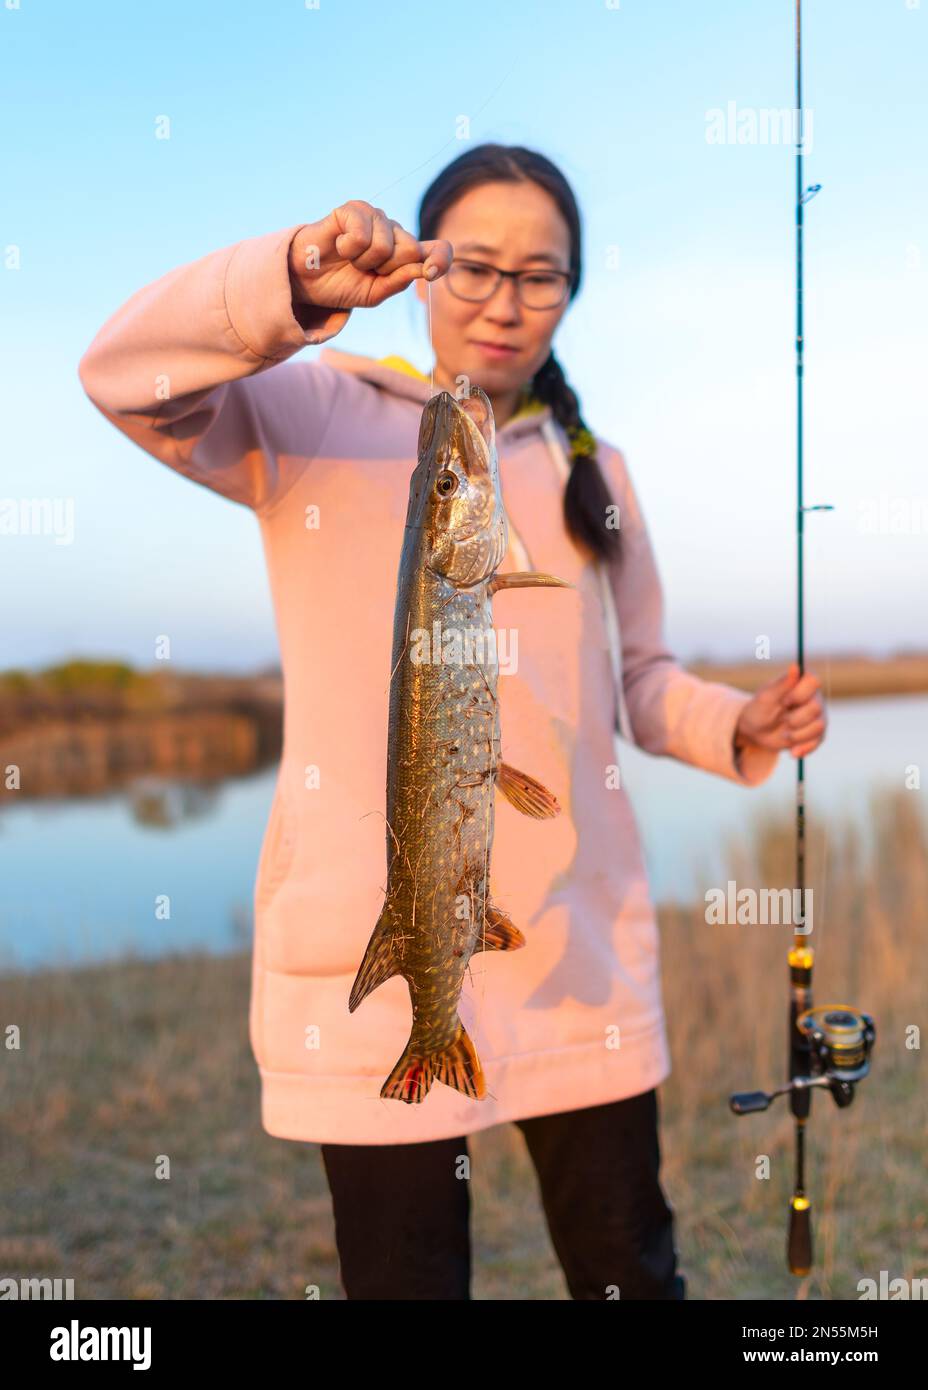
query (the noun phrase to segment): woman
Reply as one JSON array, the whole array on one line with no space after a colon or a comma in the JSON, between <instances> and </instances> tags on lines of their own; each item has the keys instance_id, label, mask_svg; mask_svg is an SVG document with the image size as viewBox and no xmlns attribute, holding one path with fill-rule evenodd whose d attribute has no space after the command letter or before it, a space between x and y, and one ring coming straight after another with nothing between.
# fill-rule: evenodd
<instances>
[{"instance_id":1,"label":"woman","mask_svg":"<svg viewBox=\"0 0 928 1390\"><path fill-rule=\"evenodd\" d=\"M670 1072L660 993L658 940L633 813L616 773L615 722L639 745L752 787L771 775L781 749L807 755L825 732L817 679L794 668L754 696L685 673L664 644L661 586L637 497L620 452L587 432L551 342L581 279L580 217L569 185L548 159L520 147L482 146L466 152L437 177L422 199L417 237L368 202L350 201L319 220L242 241L173 271L134 295L102 328L79 366L88 396L132 440L179 472L254 510L260 522L276 613L286 689L284 751L257 875L250 1036L262 1083L262 1125L272 1136L320 1143L333 1199L342 1278L349 1298L469 1298L467 1134L507 1120L519 1124L535 1166L552 1239L574 1299L683 1297L670 1210L660 1186L656 1087ZM500 805L493 854L493 896L528 937L524 950L475 957L460 1013L484 1067L489 1095L478 1103L439 1083L419 1106L379 1099L380 1087L409 1036L409 994L402 978L387 980L350 1016L347 997L383 898L387 704L396 575L420 415L432 383L400 358L373 360L326 347L318 360L279 366L305 346L334 338L355 308L373 308L413 284L424 301L430 279L435 390L476 381L492 399L511 546L500 570L542 569L571 582L574 590L498 594L494 621L518 634L518 668L499 682L504 757L551 788L565 809L554 820L530 821Z\"/></svg>"}]
</instances>

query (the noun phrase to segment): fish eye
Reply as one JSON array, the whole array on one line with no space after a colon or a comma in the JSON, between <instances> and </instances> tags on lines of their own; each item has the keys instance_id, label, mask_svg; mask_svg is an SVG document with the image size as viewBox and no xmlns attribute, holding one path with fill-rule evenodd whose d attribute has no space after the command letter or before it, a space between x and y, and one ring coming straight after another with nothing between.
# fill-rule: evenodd
<instances>
[{"instance_id":1,"label":"fish eye","mask_svg":"<svg viewBox=\"0 0 928 1390\"><path fill-rule=\"evenodd\" d=\"M442 497L449 497L454 493L458 485L458 478L453 472L445 470L438 474L435 483L435 490L438 495Z\"/></svg>"}]
</instances>

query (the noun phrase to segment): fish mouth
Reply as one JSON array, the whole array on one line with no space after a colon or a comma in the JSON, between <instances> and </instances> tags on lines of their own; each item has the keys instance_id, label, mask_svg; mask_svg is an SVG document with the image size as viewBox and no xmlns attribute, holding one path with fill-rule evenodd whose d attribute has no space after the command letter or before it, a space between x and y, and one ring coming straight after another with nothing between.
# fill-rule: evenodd
<instances>
[{"instance_id":1,"label":"fish mouth","mask_svg":"<svg viewBox=\"0 0 928 1390\"><path fill-rule=\"evenodd\" d=\"M495 425L492 405L480 386L472 385L468 394L458 398L446 391L439 392L427 402L420 420L419 457L427 450L432 450L434 460L444 466L441 456L445 451L458 457L469 476L491 473L493 469L495 438Z\"/></svg>"},{"instance_id":2,"label":"fish mouth","mask_svg":"<svg viewBox=\"0 0 928 1390\"><path fill-rule=\"evenodd\" d=\"M505 551L506 520L502 501L492 405L481 388L472 386L467 395L457 398L445 390L432 397L423 409L419 437L419 460L413 478L406 526L426 527L429 551L428 566L457 587L470 587L485 579L498 566ZM447 486L447 478L457 478L457 485Z\"/></svg>"}]
</instances>

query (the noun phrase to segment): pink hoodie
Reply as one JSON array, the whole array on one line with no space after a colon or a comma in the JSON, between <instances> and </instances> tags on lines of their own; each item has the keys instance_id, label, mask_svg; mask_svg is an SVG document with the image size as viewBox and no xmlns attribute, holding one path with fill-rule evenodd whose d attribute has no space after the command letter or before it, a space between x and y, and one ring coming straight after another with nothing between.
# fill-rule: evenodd
<instances>
[{"instance_id":1,"label":"pink hoodie","mask_svg":"<svg viewBox=\"0 0 928 1390\"><path fill-rule=\"evenodd\" d=\"M102 413L142 448L184 475L254 510L260 525L275 608L285 685L284 748L256 881L250 1039L262 1080L262 1126L274 1136L314 1142L399 1143L459 1136L500 1122L609 1102L654 1088L670 1071L660 987L658 934L632 808L617 779L616 720L638 745L752 787L769 778L779 755L749 748L735 760L732 731L747 694L685 672L664 644L661 584L638 501L621 453L598 438L599 460L620 511L621 559L611 566L594 567L567 536L561 513L566 439L547 406L518 414L497 431L503 493L513 537L502 570L537 568L569 580L575 590L504 590L493 602L497 627L518 633L518 670L499 679L503 757L553 790L564 810L552 821L529 820L499 797L492 863L493 897L528 937L521 951L474 956L460 1011L487 1075L488 1097L477 1103L438 1083L419 1106L379 1099L380 1086L408 1041L411 1017L408 987L394 976L349 1015L348 996L382 901L386 872L385 824L386 736L395 583L420 416L430 383L398 358L379 362L326 347L318 359L280 366L305 346L333 338L349 315L319 313L317 327L306 331L294 315L287 269L294 226L229 246L174 270L132 296L103 326L79 363L82 386Z\"/></svg>"}]
</instances>

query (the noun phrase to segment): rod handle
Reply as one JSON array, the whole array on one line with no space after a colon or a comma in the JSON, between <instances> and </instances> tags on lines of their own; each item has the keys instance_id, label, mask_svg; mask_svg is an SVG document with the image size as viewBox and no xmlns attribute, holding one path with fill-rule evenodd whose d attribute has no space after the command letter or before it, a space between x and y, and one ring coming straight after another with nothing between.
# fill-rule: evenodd
<instances>
[{"instance_id":1,"label":"rod handle","mask_svg":"<svg viewBox=\"0 0 928 1390\"><path fill-rule=\"evenodd\" d=\"M811 1203L805 1196L795 1195L791 1198L788 1233L788 1266L791 1273L798 1276L806 1275L811 1271L812 1260Z\"/></svg>"}]
</instances>

